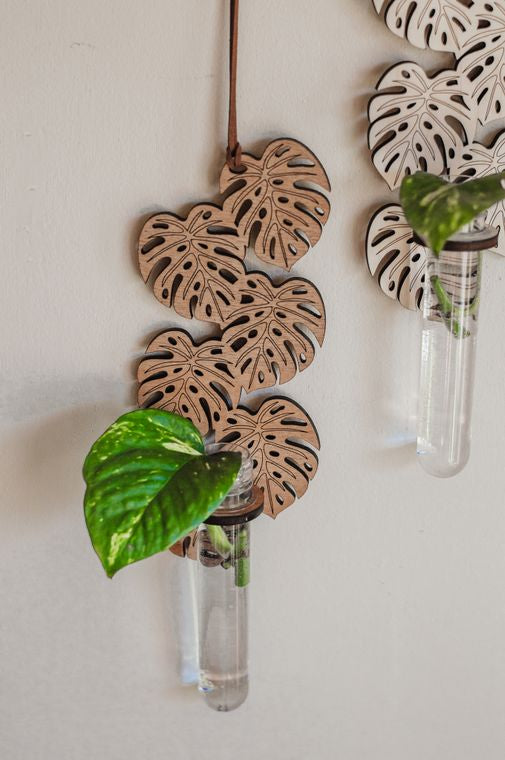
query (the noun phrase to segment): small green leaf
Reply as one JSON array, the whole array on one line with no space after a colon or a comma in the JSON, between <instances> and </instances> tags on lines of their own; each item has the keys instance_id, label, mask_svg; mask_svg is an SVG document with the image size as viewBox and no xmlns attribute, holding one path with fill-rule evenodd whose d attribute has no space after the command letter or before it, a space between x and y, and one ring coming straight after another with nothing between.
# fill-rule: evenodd
<instances>
[{"instance_id":1,"label":"small green leaf","mask_svg":"<svg viewBox=\"0 0 505 760\"><path fill-rule=\"evenodd\" d=\"M505 197L505 173L495 174L458 184L451 184L434 175L421 172L404 178L400 192L400 199L408 222L438 256L448 239L483 212Z\"/></svg>"},{"instance_id":2,"label":"small green leaf","mask_svg":"<svg viewBox=\"0 0 505 760\"><path fill-rule=\"evenodd\" d=\"M94 547L109 577L125 566L164 550L186 535L209 516L220 504L233 484L241 465L241 456L235 452L227 452L205 457L202 436L191 423L176 415L160 410L137 410L122 417L107 430L93 446L84 463L84 475L87 485L84 504L87 527Z\"/></svg>"}]
</instances>

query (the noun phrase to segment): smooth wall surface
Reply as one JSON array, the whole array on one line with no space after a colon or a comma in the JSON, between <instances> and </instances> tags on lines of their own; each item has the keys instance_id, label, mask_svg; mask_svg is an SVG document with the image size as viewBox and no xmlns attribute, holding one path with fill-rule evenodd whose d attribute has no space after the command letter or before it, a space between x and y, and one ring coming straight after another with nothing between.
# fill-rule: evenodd
<instances>
[{"instance_id":1,"label":"smooth wall surface","mask_svg":"<svg viewBox=\"0 0 505 760\"><path fill-rule=\"evenodd\" d=\"M0 756L6 760L197 760L208 756L231 759L320 760L502 760L505 754L505 352L505 262L494 256L486 260L472 459L464 474L448 482L428 478L416 464L413 443L416 386L417 320L381 294L367 274L362 251L369 213L391 196L369 161L366 145L366 102L383 69L396 61L414 59L433 69L445 59L434 53L421 53L392 35L376 16L371 0L244 0L240 54L239 133L244 147L258 150L273 136L294 136L309 145L323 161L333 183L333 213L319 244L296 268L320 287L327 305L327 341L310 368L282 390L305 406L318 425L323 444L318 475L303 501L273 522L265 517L254 525L250 699L237 713L219 716L206 708L193 688L179 685L173 596L174 558L162 555L122 571L112 582L107 580L90 546L83 521L81 463L90 444L118 414L134 405L136 364L149 339L164 327L182 323L145 288L135 266L134 241L147 214L162 209L183 213L196 201L214 198L224 150L226 122L227 12L224 0L85 0L3 0L0 93L0 224L3 236L1 288L1 452Z\"/></svg>"}]
</instances>

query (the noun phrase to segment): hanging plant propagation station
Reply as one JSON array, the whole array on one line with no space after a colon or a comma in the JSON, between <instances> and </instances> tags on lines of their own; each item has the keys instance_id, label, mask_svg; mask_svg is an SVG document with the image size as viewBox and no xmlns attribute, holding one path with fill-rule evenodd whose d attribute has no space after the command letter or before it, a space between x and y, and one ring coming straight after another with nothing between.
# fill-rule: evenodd
<instances>
[{"instance_id":1,"label":"hanging plant propagation station","mask_svg":"<svg viewBox=\"0 0 505 760\"><path fill-rule=\"evenodd\" d=\"M184 327L169 323L149 341L137 369L137 409L124 413L93 444L84 462L84 512L90 539L108 577L145 558L170 550L196 587L196 600L187 598L188 607L197 608L197 685L207 706L222 713L236 709L248 698L248 622L251 573L251 523L263 514L274 519L304 496L318 470L319 435L308 411L277 390L313 365L326 333L326 309L317 286L294 270L320 241L330 214L330 181L320 161L305 144L288 136L269 140L258 154L243 150L238 138L237 91L239 0L230 0L228 131L226 152L214 198L194 204L184 216L169 210L143 218L136 251L140 274L164 316L171 312L188 321ZM393 195L372 214L366 234L366 262L382 293L403 307L421 314L422 327L417 445L418 459L427 474L447 478L463 470L470 456L473 389L484 251L505 253L505 129L487 140L482 131L505 115L505 0L372 0L374 9L392 33L419 47L452 56L452 66L428 72L414 61L396 63L381 75L368 107L368 140L371 162ZM190 331L196 319L198 327L200 338Z\"/></svg>"},{"instance_id":2,"label":"hanging plant propagation station","mask_svg":"<svg viewBox=\"0 0 505 760\"><path fill-rule=\"evenodd\" d=\"M318 468L319 437L311 418L295 401L275 393L262 393L259 404L252 395L286 383L311 365L325 334L325 307L317 287L304 278L286 275L318 242L330 213L328 177L316 156L303 143L289 137L272 140L259 157L243 151L237 136L236 104L239 1L230 0L230 72L228 146L219 184L220 200L196 204L184 218L173 212L156 213L143 224L137 248L140 273L160 303L184 318L210 324L212 335L197 342L187 330L170 326L151 341L138 369L138 410L120 417L93 446L84 465L86 521L96 551L109 576L126 565L166 549L197 564L200 690L211 708L224 712L237 708L247 698L248 605L247 590L250 579L250 522L262 513L274 518L304 495ZM258 263L250 269L244 261L248 250ZM261 270L265 264L281 273L273 276Z\"/></svg>"},{"instance_id":3,"label":"hanging plant propagation station","mask_svg":"<svg viewBox=\"0 0 505 760\"><path fill-rule=\"evenodd\" d=\"M392 32L417 46L454 55L454 67L428 73L416 62L397 63L383 74L370 101L368 142L373 164L393 192L401 188L400 204L394 201L380 207L369 222L365 251L369 270L385 294L410 310L421 310L423 321L418 415L417 450L419 462L428 473L440 477L454 476L464 468L470 456L471 424L478 318L481 295L482 251L489 250L505 253L503 231L505 211L502 174L505 170L504 131L499 132L487 143L478 141L480 129L502 118L505 111L505 4L502 0L465 2L461 0L416 0L409 4L398 0L374 0L374 6Z\"/></svg>"}]
</instances>

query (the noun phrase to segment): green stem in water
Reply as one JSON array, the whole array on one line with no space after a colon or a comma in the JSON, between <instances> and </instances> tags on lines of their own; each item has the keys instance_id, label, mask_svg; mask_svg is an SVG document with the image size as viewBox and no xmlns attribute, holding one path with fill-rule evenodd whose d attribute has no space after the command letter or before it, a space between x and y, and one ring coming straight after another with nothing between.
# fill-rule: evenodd
<instances>
[{"instance_id":1,"label":"green stem in water","mask_svg":"<svg viewBox=\"0 0 505 760\"><path fill-rule=\"evenodd\" d=\"M431 276L431 284L441 309L441 316L445 324L455 337L460 338L464 338L469 336L470 332L462 327L459 321L455 319L455 315L462 316L466 316L473 313L476 309L478 305L478 299L475 300L470 309L462 310L455 307L451 299L445 290L438 276Z\"/></svg>"},{"instance_id":2,"label":"green stem in water","mask_svg":"<svg viewBox=\"0 0 505 760\"><path fill-rule=\"evenodd\" d=\"M222 556L224 560L221 565L224 569L228 569L233 566L235 570L235 583L237 587L244 587L249 584L250 576L248 532L247 528L240 528L237 533L237 537L235 540L235 547L230 541L225 531L221 526L213 525L206 525L206 529L211 543L215 550ZM231 559L234 554L235 560Z\"/></svg>"},{"instance_id":3,"label":"green stem in water","mask_svg":"<svg viewBox=\"0 0 505 760\"><path fill-rule=\"evenodd\" d=\"M250 568L249 551L248 532L247 528L241 528L238 535L237 542L237 559L235 565L235 583L237 587L244 587L248 585L250 580Z\"/></svg>"},{"instance_id":4,"label":"green stem in water","mask_svg":"<svg viewBox=\"0 0 505 760\"><path fill-rule=\"evenodd\" d=\"M206 529L211 542L216 551L225 559L229 557L232 551L233 547L226 534L226 533L222 527L218 525L206 525Z\"/></svg>"}]
</instances>

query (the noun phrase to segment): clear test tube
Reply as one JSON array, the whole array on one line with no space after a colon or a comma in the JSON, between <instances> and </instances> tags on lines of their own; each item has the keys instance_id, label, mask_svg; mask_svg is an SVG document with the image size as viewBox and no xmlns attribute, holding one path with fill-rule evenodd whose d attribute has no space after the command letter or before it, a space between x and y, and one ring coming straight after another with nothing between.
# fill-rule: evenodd
<instances>
[{"instance_id":1,"label":"clear test tube","mask_svg":"<svg viewBox=\"0 0 505 760\"><path fill-rule=\"evenodd\" d=\"M483 251L496 246L498 233L492 228L459 232L449 240L439 256L428 250L426 270L426 286L422 313L421 368L419 398L417 448L419 462L425 471L432 475L444 478L454 476L464 468L470 456L472 411Z\"/></svg>"},{"instance_id":2,"label":"clear test tube","mask_svg":"<svg viewBox=\"0 0 505 760\"><path fill-rule=\"evenodd\" d=\"M250 580L250 521L263 512L263 493L252 482L252 460L246 452L242 452L242 465L234 485L220 507L198 530L197 539L198 580L199 660L200 675L199 688L210 708L220 711L231 711L240 706L247 698L248 690L248 588ZM211 453L228 448L224 445L208 447L207 451Z\"/></svg>"}]
</instances>

